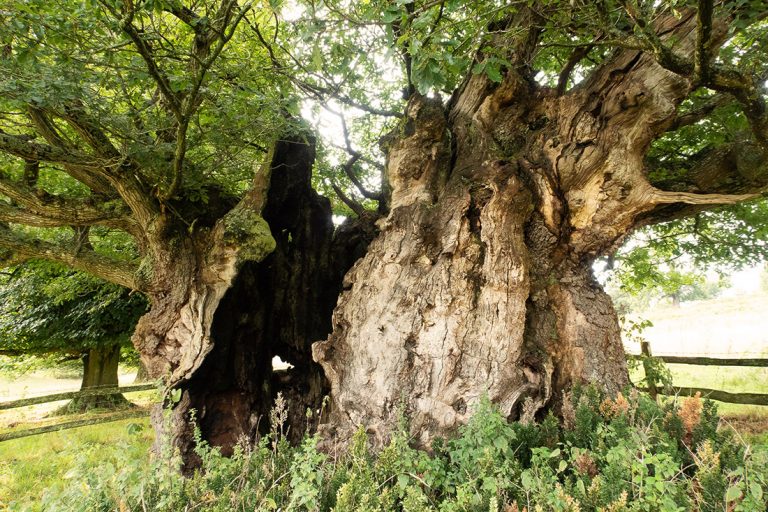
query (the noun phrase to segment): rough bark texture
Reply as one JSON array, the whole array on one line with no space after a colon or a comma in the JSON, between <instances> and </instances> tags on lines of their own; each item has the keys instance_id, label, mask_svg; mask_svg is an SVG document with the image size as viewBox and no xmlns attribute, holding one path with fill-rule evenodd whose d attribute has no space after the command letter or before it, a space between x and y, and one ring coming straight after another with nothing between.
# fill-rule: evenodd
<instances>
[{"instance_id":1,"label":"rough bark texture","mask_svg":"<svg viewBox=\"0 0 768 512\"><path fill-rule=\"evenodd\" d=\"M510 65L499 84L480 74L469 77L447 105L414 93L388 149L386 175L388 215L377 222L378 235L367 219L333 233L329 204L311 189L312 146L297 139L278 142L269 166L258 175L248 196L225 214L195 228L170 227L165 216L147 230L150 275L139 276L151 291L153 308L138 326L135 341L153 375L166 375L168 384L183 391L174 408L174 438L192 467L190 413L194 408L203 438L227 451L240 438L248 439L267 428L267 414L277 391L287 394L293 435L299 436L306 406L316 408L324 393L331 391L332 411L322 429L333 439L345 441L360 424L368 427L378 445L386 441L400 411L409 417L413 436L424 446L464 424L481 396L488 395L510 419L529 421L546 410L557 410L569 388L580 383L594 383L610 394L629 384L617 319L610 300L591 275L594 258L610 253L633 228L681 210L744 200L755 168L762 181L767 158L736 158L737 187L717 180L737 150L715 152L692 173L686 190L663 190L649 180L645 158L651 143L679 120L678 106L698 85L642 50L617 50L571 90L538 86L529 67L538 45L540 14L522 8L510 26L531 28L511 31L492 43L508 52ZM695 15L660 17L653 26L661 45L672 40L678 61L694 54ZM295 366L287 372L272 373L271 358L276 355Z\"/></svg>"},{"instance_id":2,"label":"rough bark texture","mask_svg":"<svg viewBox=\"0 0 768 512\"><path fill-rule=\"evenodd\" d=\"M538 86L511 70L500 85L474 75L445 107L438 100L416 97L408 104L406 119L389 150L387 170L392 192L390 215L380 223L381 233L345 279L345 290L334 313L334 330L327 340L314 345L314 355L331 382L333 411L325 431L344 441L358 425L365 425L379 443L385 442L400 410L410 417L412 433L423 446L465 422L480 397L486 394L512 419L531 420L540 410L557 408L565 391L576 383L593 383L613 394L629 383L618 324L610 299L591 276L593 259L612 250L646 212L661 204L677 201L651 185L645 177L643 157L650 143L668 124L691 85L638 51L618 52L585 82L565 95Z\"/></svg>"},{"instance_id":3,"label":"rough bark texture","mask_svg":"<svg viewBox=\"0 0 768 512\"><path fill-rule=\"evenodd\" d=\"M202 251L185 251L177 262L200 270L183 272L194 279L180 282L180 290L187 284L190 290L183 300L154 302L152 310L140 326L165 333L163 337L144 333L138 340L146 359L154 339L160 340L155 349L154 372L171 362L169 384L182 391L180 401L173 407L172 437L184 455L189 469L197 464L192 449L192 425L189 421L192 409L203 438L227 454L240 439L250 440L270 427L268 415L278 391L286 395L289 406L289 437L297 439L303 434L307 408L317 409L329 389L321 369L311 358L311 343L328 335L331 329L331 313L338 297L345 272L364 251L373 234L372 224L362 220L335 230L331 220L331 204L310 187L315 148L311 142L293 141L278 145L272 159L269 192L260 214L270 231L275 246L269 255L242 262L217 259L217 271L184 258ZM275 355L294 366L289 370L273 373L271 360ZM159 409L155 414L155 423L160 427L162 420ZM175 314L169 314L166 308L175 308Z\"/></svg>"}]
</instances>

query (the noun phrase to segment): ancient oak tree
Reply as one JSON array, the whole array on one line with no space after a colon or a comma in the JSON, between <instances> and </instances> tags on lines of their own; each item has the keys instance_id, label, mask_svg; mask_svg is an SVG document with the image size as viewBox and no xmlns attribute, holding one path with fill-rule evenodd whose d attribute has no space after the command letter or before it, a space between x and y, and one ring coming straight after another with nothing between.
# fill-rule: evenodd
<instances>
[{"instance_id":1,"label":"ancient oak tree","mask_svg":"<svg viewBox=\"0 0 768 512\"><path fill-rule=\"evenodd\" d=\"M400 410L409 416L416 441L424 444L463 423L485 393L512 419L530 419L557 406L573 384L592 381L612 393L628 384L616 313L592 275L592 262L615 251L632 230L758 198L768 183L768 113L765 106L766 11L748 2L513 1L507 4L455 1L246 3L229 0L189 3L176 0L72 2L54 6L42 1L11 2L12 11L1 11L0 246L8 264L43 257L146 294L151 305L132 338L150 372L181 392L174 406L173 436L184 453L192 453L188 414L193 408L204 438L227 449L265 426L268 408L279 390L291 398L294 434L304 427L304 407L316 408L328 392L332 401L321 431L342 442L361 423L384 441ZM320 104L343 118L337 134L313 133L299 117ZM288 372L272 372L271 360L276 354L294 365ZM333 211L349 217L340 227L331 222Z\"/></svg>"}]
</instances>

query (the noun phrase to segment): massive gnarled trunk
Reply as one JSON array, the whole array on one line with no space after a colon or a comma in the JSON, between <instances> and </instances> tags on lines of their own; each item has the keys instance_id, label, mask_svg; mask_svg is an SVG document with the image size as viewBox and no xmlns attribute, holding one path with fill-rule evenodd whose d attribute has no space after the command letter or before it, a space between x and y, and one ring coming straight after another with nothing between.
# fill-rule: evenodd
<instances>
[{"instance_id":1,"label":"massive gnarled trunk","mask_svg":"<svg viewBox=\"0 0 768 512\"><path fill-rule=\"evenodd\" d=\"M465 422L478 400L486 393L510 418L531 418L542 408L553 404L573 382L593 381L614 393L628 383L616 316L609 300L591 276L592 255L578 252L561 223L548 227L529 171L518 162L525 156L493 150L486 145L493 135L470 119L463 135L453 128L465 114L454 114L453 122L438 101L416 97L409 105L405 134L390 150L388 168L392 194L392 213L380 224L382 231L365 256L346 277L347 287L334 314L334 332L328 340L315 346L315 357L323 366L331 382L334 411L329 427L344 439L361 423L384 440L400 412L410 416L413 432L423 444ZM520 119L506 121L512 129L528 129Z\"/></svg>"},{"instance_id":2,"label":"massive gnarled trunk","mask_svg":"<svg viewBox=\"0 0 768 512\"><path fill-rule=\"evenodd\" d=\"M577 383L593 383L612 394L629 384L617 318L609 298L595 281L590 268L596 257L609 253L645 217L674 203L706 204L709 199L685 192L666 192L648 182L643 158L651 142L670 125L680 101L691 91L691 82L663 68L650 56L638 51L619 51L581 84L566 93L535 84L526 74L524 50L536 33L520 35L517 69L513 66L499 85L480 75L471 77L445 107L440 100L416 96L409 102L405 119L389 149L387 171L392 193L390 214L380 222L381 232L345 279L345 290L334 313L332 334L313 348L331 383L333 412L324 432L344 441L357 426L365 425L380 443L386 439L401 412L410 417L412 434L423 446L466 421L478 399L487 394L509 418L529 420L545 410L557 409L565 391ZM691 25L690 18L667 20L684 50Z\"/></svg>"},{"instance_id":3,"label":"massive gnarled trunk","mask_svg":"<svg viewBox=\"0 0 768 512\"><path fill-rule=\"evenodd\" d=\"M386 182L379 193L367 192L352 171L361 158L344 130L345 146L352 156L344 170L367 199L380 201L375 215L336 188L338 196L361 218L334 230L329 202L311 190L312 138L294 134L277 141L245 194L239 194L239 173L266 148L269 130L290 130L298 124L277 114L296 100L283 89L284 78L298 78L304 91L385 115L391 111L360 106L357 91L344 93L356 73L339 78L335 64L326 76L300 77L307 70L297 61L281 62L287 53L263 38L251 16L256 5L223 0L214 12L209 2L182 8L163 1L163 24L146 24L150 12L131 2L108 6L92 22L120 26L119 42L109 30L91 49L114 48L109 60L82 63L83 89L29 95L37 76L57 76L58 63L72 61L71 40L40 36L48 59L22 59L28 29L54 11L42 10L12 32L2 62L21 77L2 95L10 102L0 130L0 264L39 258L55 261L148 295L152 308L138 323L133 340L151 376L165 381L172 413L171 436L191 465L192 410L203 438L224 449L267 428L267 415L277 391L289 396L292 436L302 433L305 406L314 406L330 391L333 407L323 429L343 441L361 423L385 441L399 409L411 418L412 433L423 445L463 423L485 393L512 419L528 419L557 408L570 386L591 381L612 394L628 383L615 312L590 272L593 260L614 250L632 229L756 197L768 188L768 114L763 77L736 29L764 22L765 14L739 3L701 0L695 8L656 2L515 2L487 12L488 32L445 50L445 62L461 63L461 48L479 43L473 72L447 103L414 94L413 78L423 87L441 60L434 52L445 38L474 30L441 3L408 4L389 28L406 67L408 104L400 126L387 140ZM734 135L672 163L648 148L666 133L695 126L723 106L738 106L751 133ZM233 75L225 46L249 41L256 45L235 54L263 55L278 73ZM122 255L87 240L92 226L115 230L136 244ZM109 74L117 57L146 64L90 88L98 73ZM573 48L552 88L535 79ZM288 372L272 372L273 355L294 365ZM273 86L281 92L242 100L252 90ZM78 235L70 241L42 230L73 229ZM91 191L53 179L47 173L62 173ZM234 37L237 26L246 24L258 37ZM720 50L727 39L735 41L726 53ZM570 75L584 79L569 89Z\"/></svg>"}]
</instances>

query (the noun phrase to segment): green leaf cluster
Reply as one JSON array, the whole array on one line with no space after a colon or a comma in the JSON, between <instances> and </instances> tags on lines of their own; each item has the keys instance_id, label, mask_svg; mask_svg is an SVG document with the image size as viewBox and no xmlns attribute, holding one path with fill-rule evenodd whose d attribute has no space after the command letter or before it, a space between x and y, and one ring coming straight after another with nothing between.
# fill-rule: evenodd
<instances>
[{"instance_id":1,"label":"green leaf cluster","mask_svg":"<svg viewBox=\"0 0 768 512\"><path fill-rule=\"evenodd\" d=\"M94 347L119 344L128 345L137 320L147 309L147 301L141 294L132 294L124 288L101 281L84 273L68 270L58 265L41 261L27 263L2 276L0 283L0 349L13 353L43 354L52 352L77 354Z\"/></svg>"}]
</instances>

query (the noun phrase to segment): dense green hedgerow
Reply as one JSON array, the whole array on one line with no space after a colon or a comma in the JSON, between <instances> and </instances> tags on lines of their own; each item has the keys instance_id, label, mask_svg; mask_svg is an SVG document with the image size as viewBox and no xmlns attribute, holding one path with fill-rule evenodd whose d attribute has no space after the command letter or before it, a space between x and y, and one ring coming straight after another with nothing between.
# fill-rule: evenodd
<instances>
[{"instance_id":1,"label":"dense green hedgerow","mask_svg":"<svg viewBox=\"0 0 768 512\"><path fill-rule=\"evenodd\" d=\"M347 453L336 458L317 451L317 437L306 437L301 446L291 447L276 432L253 446L240 446L229 459L202 443L198 447L204 470L185 480L178 472L178 459L169 452L155 458L149 467L143 462L127 460L118 467L112 464L107 468L81 467L69 472L72 484L63 490L44 494L42 508L47 511L155 510L162 511L204 510L209 511L301 511L334 510L339 512L392 511L615 511L765 511L768 494L768 462L765 452L752 453L751 448L737 440L729 429L719 428L715 405L695 397L657 404L646 396L633 392L607 400L591 387L573 391L562 411L562 422L550 416L537 424L508 423L488 401L482 402L471 420L454 439L436 441L430 453L410 447L405 419L387 447L375 455L369 449L365 429L358 430Z\"/></svg>"}]
</instances>

